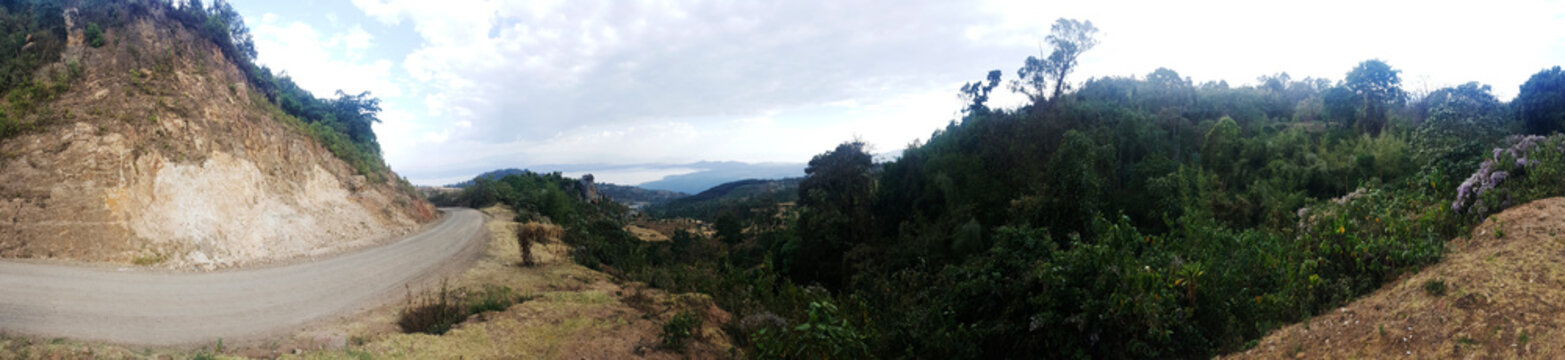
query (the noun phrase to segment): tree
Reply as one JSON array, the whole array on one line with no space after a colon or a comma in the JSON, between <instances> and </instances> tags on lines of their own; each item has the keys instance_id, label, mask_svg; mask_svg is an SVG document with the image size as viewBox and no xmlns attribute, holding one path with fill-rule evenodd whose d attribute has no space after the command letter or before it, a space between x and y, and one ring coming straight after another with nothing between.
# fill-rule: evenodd
<instances>
[{"instance_id":1,"label":"tree","mask_svg":"<svg viewBox=\"0 0 1565 360\"><path fill-rule=\"evenodd\" d=\"M1559 65L1532 75L1527 82L1521 85L1517 98L1512 102L1520 118L1525 125L1528 132L1534 134L1546 134L1560 131L1565 128L1565 73Z\"/></svg>"},{"instance_id":2,"label":"tree","mask_svg":"<svg viewBox=\"0 0 1565 360\"><path fill-rule=\"evenodd\" d=\"M1510 132L1504 117L1500 102L1490 93L1490 87L1476 82L1470 82L1459 86L1440 89L1432 92L1419 101L1417 108L1424 110L1427 114L1426 118L1413 132L1411 142L1416 150L1417 161L1424 166L1444 170L1437 173L1446 174L1441 183L1454 183L1477 167L1493 145Z\"/></svg>"},{"instance_id":3,"label":"tree","mask_svg":"<svg viewBox=\"0 0 1565 360\"><path fill-rule=\"evenodd\" d=\"M1010 89L1014 92L1026 95L1031 103L1036 104L1042 104L1046 101L1045 92L1048 83L1046 75L1049 71L1045 68L1050 65L1045 64L1045 60L1030 56L1024 62L1024 66L1017 70L1018 79L1011 82Z\"/></svg>"},{"instance_id":4,"label":"tree","mask_svg":"<svg viewBox=\"0 0 1565 360\"><path fill-rule=\"evenodd\" d=\"M872 155L865 151L865 142L856 140L841 144L834 150L817 155L809 162L805 170L806 176L799 185L799 204L802 208L798 225L800 236L795 257L794 276L803 281L819 282L832 287L843 284L848 276L843 254L854 245L871 238L871 213L875 186Z\"/></svg>"},{"instance_id":5,"label":"tree","mask_svg":"<svg viewBox=\"0 0 1565 360\"><path fill-rule=\"evenodd\" d=\"M1501 103L1492 94L1491 86L1473 82L1469 82L1458 86L1443 88L1429 93L1419 103L1429 111L1431 117L1441 113L1450 112L1444 116L1461 119L1480 119L1494 121L1498 120L1502 112ZM1487 125L1500 125L1496 123Z\"/></svg>"},{"instance_id":6,"label":"tree","mask_svg":"<svg viewBox=\"0 0 1565 360\"><path fill-rule=\"evenodd\" d=\"M1273 75L1264 75L1257 78L1261 85L1261 88L1273 93L1281 93L1285 91L1290 83L1291 79L1290 75L1284 72Z\"/></svg>"},{"instance_id":7,"label":"tree","mask_svg":"<svg viewBox=\"0 0 1565 360\"><path fill-rule=\"evenodd\" d=\"M1384 127L1388 105L1400 105L1406 102L1407 95L1401 88L1400 70L1395 70L1381 60L1373 59L1362 62L1347 74L1344 86L1355 95L1362 117L1356 122L1360 129L1376 136Z\"/></svg>"},{"instance_id":8,"label":"tree","mask_svg":"<svg viewBox=\"0 0 1565 360\"><path fill-rule=\"evenodd\" d=\"M1147 110L1158 111L1169 108L1185 107L1195 102L1196 93L1189 79L1181 77L1176 71L1166 68L1159 68L1146 76L1146 83L1150 85L1151 90L1148 96L1153 108Z\"/></svg>"},{"instance_id":9,"label":"tree","mask_svg":"<svg viewBox=\"0 0 1565 360\"><path fill-rule=\"evenodd\" d=\"M367 148L367 152L379 154L380 150L376 136L373 131L372 124L381 122L378 118L378 114L381 109L379 99L371 96L368 90L357 95L349 95L338 89L336 93L337 99L329 101L332 116L345 127L342 132L349 136L355 143Z\"/></svg>"},{"instance_id":10,"label":"tree","mask_svg":"<svg viewBox=\"0 0 1565 360\"><path fill-rule=\"evenodd\" d=\"M1344 126L1352 126L1358 110L1354 104L1355 97L1352 91L1343 86L1334 86L1325 90L1322 94L1322 98L1324 117L1329 121L1342 124Z\"/></svg>"},{"instance_id":11,"label":"tree","mask_svg":"<svg viewBox=\"0 0 1565 360\"><path fill-rule=\"evenodd\" d=\"M714 228L719 239L728 244L737 244L743 241L743 230L744 226L739 217L731 213L726 212L719 215L715 220Z\"/></svg>"},{"instance_id":12,"label":"tree","mask_svg":"<svg viewBox=\"0 0 1565 360\"><path fill-rule=\"evenodd\" d=\"M1049 68L1051 77L1055 82L1054 92L1051 98L1057 98L1063 93L1065 77L1075 68L1079 55L1094 48L1099 42L1095 37L1098 30L1090 21L1083 22L1073 19L1060 18L1051 28L1051 35L1047 37L1047 41L1056 48L1049 58Z\"/></svg>"},{"instance_id":13,"label":"tree","mask_svg":"<svg viewBox=\"0 0 1565 360\"><path fill-rule=\"evenodd\" d=\"M1051 28L1051 34L1045 39L1054 49L1047 58L1030 57L1024 61L1024 66L1017 71L1018 79L1011 83L1011 91L1027 95L1034 104L1040 104L1049 99L1057 99L1067 87L1065 83L1066 78L1076 67L1080 55L1096 46L1099 42L1095 37L1098 30L1090 21L1083 22L1073 19L1059 18ZM1049 82L1053 82L1053 94L1046 99L1044 93Z\"/></svg>"},{"instance_id":14,"label":"tree","mask_svg":"<svg viewBox=\"0 0 1565 360\"><path fill-rule=\"evenodd\" d=\"M1076 130L1069 130L1064 134L1061 146L1052 156L1047 166L1049 177L1045 192L1047 225L1059 235L1059 239L1068 239L1071 233L1086 236L1092 219L1098 216L1105 210L1103 198L1106 174L1101 170L1103 161L1113 159L1112 150L1099 145L1088 136Z\"/></svg>"},{"instance_id":15,"label":"tree","mask_svg":"<svg viewBox=\"0 0 1565 360\"><path fill-rule=\"evenodd\" d=\"M970 105L962 111L971 114L978 114L987 113L989 110L985 105L992 90L998 86L1002 73L1000 70L991 70L988 74L985 81L980 81L964 84L961 89L961 94L958 96Z\"/></svg>"},{"instance_id":16,"label":"tree","mask_svg":"<svg viewBox=\"0 0 1565 360\"><path fill-rule=\"evenodd\" d=\"M1203 167L1225 177L1231 175L1240 164L1239 153L1242 145L1241 130L1237 123L1230 117L1223 117L1206 133L1201 149L1202 153Z\"/></svg>"}]
</instances>

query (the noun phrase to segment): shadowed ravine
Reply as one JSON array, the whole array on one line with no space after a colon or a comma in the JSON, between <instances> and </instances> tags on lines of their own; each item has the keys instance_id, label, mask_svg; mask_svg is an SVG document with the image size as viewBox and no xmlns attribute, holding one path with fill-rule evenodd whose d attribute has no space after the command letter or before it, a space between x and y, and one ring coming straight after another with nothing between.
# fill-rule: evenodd
<instances>
[{"instance_id":1,"label":"shadowed ravine","mask_svg":"<svg viewBox=\"0 0 1565 360\"><path fill-rule=\"evenodd\" d=\"M281 266L205 273L174 273L0 261L0 331L30 335L53 336L145 345L187 345L223 341L246 341L282 334L317 320L350 314L400 299L409 283L415 289L466 268L482 253L484 215L472 209L445 209L445 216L422 231L389 244L317 260Z\"/></svg>"}]
</instances>

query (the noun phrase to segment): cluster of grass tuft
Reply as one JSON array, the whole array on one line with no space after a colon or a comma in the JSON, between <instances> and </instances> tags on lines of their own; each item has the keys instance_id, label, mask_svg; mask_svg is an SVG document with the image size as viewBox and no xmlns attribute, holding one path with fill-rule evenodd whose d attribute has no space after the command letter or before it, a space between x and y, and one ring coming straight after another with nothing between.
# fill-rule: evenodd
<instances>
[{"instance_id":1,"label":"cluster of grass tuft","mask_svg":"<svg viewBox=\"0 0 1565 360\"><path fill-rule=\"evenodd\" d=\"M1437 297L1444 296L1447 289L1446 284L1443 280L1435 279L1429 279L1423 285L1423 289L1428 295Z\"/></svg>"},{"instance_id":2,"label":"cluster of grass tuft","mask_svg":"<svg viewBox=\"0 0 1565 360\"><path fill-rule=\"evenodd\" d=\"M444 334L454 326L472 315L492 311L503 311L512 305L529 300L533 297L517 294L512 288L489 285L480 290L472 291L462 288L452 289L443 283L438 292L429 292L416 297L409 293L406 307L399 312L397 325L405 333L422 333L436 335Z\"/></svg>"}]
</instances>

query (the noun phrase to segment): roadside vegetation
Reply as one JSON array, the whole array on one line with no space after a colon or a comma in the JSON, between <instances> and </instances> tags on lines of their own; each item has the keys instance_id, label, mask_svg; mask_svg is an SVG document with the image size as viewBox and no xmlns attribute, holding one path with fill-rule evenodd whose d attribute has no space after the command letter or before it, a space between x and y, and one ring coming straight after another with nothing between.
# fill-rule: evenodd
<instances>
[{"instance_id":1,"label":"roadside vegetation","mask_svg":"<svg viewBox=\"0 0 1565 360\"><path fill-rule=\"evenodd\" d=\"M444 282L437 291L429 291L416 296L410 292L404 307L398 314L397 326L405 333L420 333L438 335L446 333L451 327L464 321L471 316L493 311L503 311L512 305L530 300L531 297L519 294L507 286L487 285L479 289L460 288L451 290Z\"/></svg>"}]
</instances>

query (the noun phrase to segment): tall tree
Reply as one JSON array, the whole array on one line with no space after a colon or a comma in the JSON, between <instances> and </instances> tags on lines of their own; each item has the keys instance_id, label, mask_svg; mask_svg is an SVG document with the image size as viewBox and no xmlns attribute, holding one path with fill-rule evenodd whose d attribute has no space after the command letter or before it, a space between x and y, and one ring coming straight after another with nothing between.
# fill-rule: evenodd
<instances>
[{"instance_id":1,"label":"tall tree","mask_svg":"<svg viewBox=\"0 0 1565 360\"><path fill-rule=\"evenodd\" d=\"M1058 98L1066 88L1065 78L1075 69L1081 54L1094 48L1099 42L1096 38L1098 30L1089 20L1084 22L1073 19L1059 18L1051 28L1051 33L1045 40L1054 48L1047 58L1029 57L1018 71L1018 80L1013 81L1011 87L1012 91L1025 94L1035 104L1040 104L1045 100L1044 91L1049 82L1053 82L1053 94L1048 99Z\"/></svg>"},{"instance_id":2,"label":"tall tree","mask_svg":"<svg viewBox=\"0 0 1565 360\"><path fill-rule=\"evenodd\" d=\"M1047 101L1046 92L1048 81L1047 77L1046 60L1030 56L1024 62L1024 66L1017 70L1018 79L1012 81L1010 85L1010 90L1016 93L1020 93L1026 95L1032 104L1042 104Z\"/></svg>"},{"instance_id":3,"label":"tall tree","mask_svg":"<svg viewBox=\"0 0 1565 360\"><path fill-rule=\"evenodd\" d=\"M966 113L977 113L981 114L989 111L985 104L989 98L991 91L998 86L1002 73L1000 70L991 70L984 81L980 81L964 84L960 90L961 92L960 97L969 104L963 111Z\"/></svg>"},{"instance_id":4,"label":"tall tree","mask_svg":"<svg viewBox=\"0 0 1565 360\"><path fill-rule=\"evenodd\" d=\"M872 223L871 214L875 182L872 171L873 157L865 150L865 142L856 140L841 144L836 149L815 156L805 168L806 176L799 185L799 203L802 207L798 225L800 235L794 256L793 276L801 281L816 282L835 288L845 283L848 277L846 259L843 255L856 244L870 239Z\"/></svg>"},{"instance_id":5,"label":"tall tree","mask_svg":"<svg viewBox=\"0 0 1565 360\"><path fill-rule=\"evenodd\" d=\"M1073 19L1060 18L1051 28L1051 35L1047 37L1047 41L1055 47L1049 58L1051 78L1055 80L1054 92L1052 98L1058 98L1062 93L1065 87L1065 79L1068 74L1073 71L1081 54L1094 48L1099 42L1095 37L1098 30L1090 21L1083 22Z\"/></svg>"},{"instance_id":6,"label":"tall tree","mask_svg":"<svg viewBox=\"0 0 1565 360\"><path fill-rule=\"evenodd\" d=\"M1543 134L1561 131L1565 124L1565 73L1559 65L1532 75L1527 82L1521 85L1519 94L1513 103L1518 115L1526 126L1528 133Z\"/></svg>"},{"instance_id":7,"label":"tall tree","mask_svg":"<svg viewBox=\"0 0 1565 360\"><path fill-rule=\"evenodd\" d=\"M1362 115L1357 124L1361 130L1377 135L1385 125L1386 113L1390 105L1400 105L1406 102L1407 94L1401 88L1400 70L1396 70L1383 61L1376 59L1363 61L1347 74L1344 86L1354 94Z\"/></svg>"}]
</instances>

